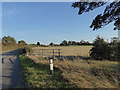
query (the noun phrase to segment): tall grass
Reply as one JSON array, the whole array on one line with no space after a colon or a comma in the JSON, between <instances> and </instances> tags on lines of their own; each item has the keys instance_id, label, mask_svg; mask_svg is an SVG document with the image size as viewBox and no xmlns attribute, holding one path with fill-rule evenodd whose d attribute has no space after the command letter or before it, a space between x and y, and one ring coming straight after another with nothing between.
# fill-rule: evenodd
<instances>
[{"instance_id":1,"label":"tall grass","mask_svg":"<svg viewBox=\"0 0 120 90\"><path fill-rule=\"evenodd\" d=\"M0 52L4 52L12 50L19 49L25 47L25 46L34 47L34 45L30 45L18 44L1 44L2 48L0 51Z\"/></svg>"},{"instance_id":2,"label":"tall grass","mask_svg":"<svg viewBox=\"0 0 120 90\"><path fill-rule=\"evenodd\" d=\"M118 62L112 61L103 61L89 60L85 60L74 58L74 60L72 60L65 58L67 59L61 60L55 60L54 63L54 67L59 68L62 73L61 72L61 76L67 80L70 84L75 85L80 88L118 88L120 80L120 71ZM92 46L65 46L61 47L39 47L39 49L62 49L62 55L65 56L89 56L89 50L90 50ZM41 64L49 64L49 61L47 60L41 59L41 57L39 56L32 55L28 57L31 58L35 62Z\"/></svg>"},{"instance_id":3,"label":"tall grass","mask_svg":"<svg viewBox=\"0 0 120 90\"><path fill-rule=\"evenodd\" d=\"M118 88L118 84L120 75L119 76L118 62L108 61L96 61L94 60L88 61L77 59L79 60L72 60L74 61L68 60L61 61L59 60L55 60L54 62L54 66L58 68L62 71L62 76L66 79L72 84L74 84L78 86L76 87L83 88ZM38 57L32 56L28 56L31 58L36 62L39 63L48 63L48 61L44 60L40 60L40 58Z\"/></svg>"},{"instance_id":4,"label":"tall grass","mask_svg":"<svg viewBox=\"0 0 120 90\"><path fill-rule=\"evenodd\" d=\"M64 61L55 61L55 64L54 65L59 68L63 71L63 76L67 79L72 83L76 84L78 87L83 88L118 88L118 81L119 83L118 77L120 77L118 69L118 62L102 61L90 61L76 60L72 61L66 60Z\"/></svg>"},{"instance_id":5,"label":"tall grass","mask_svg":"<svg viewBox=\"0 0 120 90\"><path fill-rule=\"evenodd\" d=\"M32 88L75 88L76 86L71 84L65 79L61 76L61 72L60 70L56 68L56 70L55 70L53 75L50 74L49 71L50 73L49 68L49 64L46 62L42 63L38 62L40 63L33 61L33 60L21 55L18 57L20 57L21 63L22 64L25 77L26 83L27 83L27 87Z\"/></svg>"}]
</instances>

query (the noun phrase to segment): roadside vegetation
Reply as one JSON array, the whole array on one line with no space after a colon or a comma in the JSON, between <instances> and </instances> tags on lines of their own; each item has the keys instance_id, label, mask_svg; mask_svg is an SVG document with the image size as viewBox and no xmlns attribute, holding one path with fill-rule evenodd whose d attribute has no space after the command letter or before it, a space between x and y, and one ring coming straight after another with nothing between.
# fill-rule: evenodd
<instances>
[{"instance_id":1,"label":"roadside vegetation","mask_svg":"<svg viewBox=\"0 0 120 90\"><path fill-rule=\"evenodd\" d=\"M41 58L40 56L32 55L28 55L28 57L27 57L23 55L19 55L20 58L24 73L26 82L28 86L28 87L32 87L49 88L87 88L118 88L119 84L120 76L119 65L117 61L110 61L106 60L98 61L92 59L88 60L78 59L80 58L75 58L72 60L68 58L66 58L62 60L56 59L54 62L54 74L52 75L50 75L49 66L49 59ZM72 49L68 49L71 50L74 52ZM47 46L46 48L48 48ZM51 48L53 48L52 46ZM66 48L65 46L64 48ZM71 48L70 46L69 48ZM78 48L80 48L79 46ZM83 55L84 57L84 54Z\"/></svg>"},{"instance_id":2,"label":"roadside vegetation","mask_svg":"<svg viewBox=\"0 0 120 90\"><path fill-rule=\"evenodd\" d=\"M2 42L3 46L3 48L2 46L3 51L22 48L20 53L19 56L21 63L25 79L26 87L36 88L118 88L120 79L119 66L118 61L120 57L119 47L120 45L115 38L111 43L109 43L102 38L101 37L97 37L93 43L93 46L88 45L82 46L70 45L56 46L52 44L48 46L41 45L39 41L36 45L30 45L26 43L26 42L22 40L17 43L14 41L15 39L8 42L10 38L6 37L8 41L7 42L3 40L5 42ZM61 58L63 59L59 60L57 57L54 63L54 74L50 76L49 65L49 58L45 58L35 55L30 54L35 52L31 49L62 49ZM15 42L11 43L9 43L13 41Z\"/></svg>"},{"instance_id":3,"label":"roadside vegetation","mask_svg":"<svg viewBox=\"0 0 120 90\"><path fill-rule=\"evenodd\" d=\"M94 41L93 43L93 47L90 51L90 55L93 59L98 60L104 60L115 61L119 61L120 59L120 43L117 38L113 39L110 43L106 41L101 37L98 36Z\"/></svg>"},{"instance_id":4,"label":"roadside vegetation","mask_svg":"<svg viewBox=\"0 0 120 90\"><path fill-rule=\"evenodd\" d=\"M56 68L53 75L50 74L49 68L49 64L46 62L48 61L46 61L42 63L35 62L35 61L23 55L19 55L19 56L23 70L24 75L25 77L26 87L29 88L27 87L32 88L76 88L76 86L70 83L69 83L67 79L63 79L65 78L61 75L61 71L60 70Z\"/></svg>"},{"instance_id":5,"label":"roadside vegetation","mask_svg":"<svg viewBox=\"0 0 120 90\"><path fill-rule=\"evenodd\" d=\"M17 42L14 37L8 36L4 36L2 39L2 43L0 43L0 44L2 47L1 46L2 50L1 48L0 52L4 52L12 50L19 49L25 47L34 47L36 45L32 45L28 44L23 40L21 40Z\"/></svg>"},{"instance_id":6,"label":"roadside vegetation","mask_svg":"<svg viewBox=\"0 0 120 90\"><path fill-rule=\"evenodd\" d=\"M59 60L55 60L54 63L54 75L50 75L49 72L49 60L41 59L37 56L31 56L30 54L29 58L28 58L24 56L20 56L22 65L23 66L25 75L28 85L31 85L28 87L33 87L50 88L61 88L59 87L66 88L72 88L75 86L79 88L118 88L119 77L120 77L118 66L118 62L112 61L94 61L96 60L87 61L79 59L73 60L67 60L67 59L63 61Z\"/></svg>"}]
</instances>

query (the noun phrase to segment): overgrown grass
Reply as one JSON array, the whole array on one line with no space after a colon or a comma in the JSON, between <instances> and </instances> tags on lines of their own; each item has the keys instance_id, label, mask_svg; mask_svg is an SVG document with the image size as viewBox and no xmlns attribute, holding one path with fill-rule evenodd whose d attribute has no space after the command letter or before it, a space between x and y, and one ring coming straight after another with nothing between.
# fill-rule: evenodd
<instances>
[{"instance_id":1,"label":"overgrown grass","mask_svg":"<svg viewBox=\"0 0 120 90\"><path fill-rule=\"evenodd\" d=\"M79 59L75 60L67 60L67 59L63 61L59 60L55 60L54 62L54 66L58 68L62 71L62 76L66 79L72 84L75 84L77 87L82 88L118 88L119 83L120 79L120 75L119 73L120 71L119 67L118 62L110 61L103 61L87 60L87 61ZM38 63L42 63L46 64L49 63L45 60L40 60L39 56L28 56L31 58L36 62Z\"/></svg>"},{"instance_id":2,"label":"overgrown grass","mask_svg":"<svg viewBox=\"0 0 120 90\"><path fill-rule=\"evenodd\" d=\"M54 66L60 71L62 71L59 73L55 75L57 75L64 78L65 79L61 79L66 82L67 79L69 83L70 84L75 85L80 88L117 88L119 87L120 77L120 70L118 62L112 61L98 61L90 59L91 60L83 60L79 58L75 58L72 60L66 58L62 60L64 61L56 60L54 62ZM62 49L62 56L89 56L89 50L90 50L92 46L85 46L87 47L79 46L71 46L67 47L62 46L64 47L38 47L41 49ZM32 55L28 57L30 58L35 62L40 64L37 64L41 66L41 67L45 65L45 67L48 71L45 71L47 72L41 75L49 75L49 63L48 61L40 58L40 56L38 56ZM43 84L44 87L44 85L48 87L46 84ZM52 86L50 83L49 86ZM58 82L57 80L56 83ZM51 78L50 80L52 80ZM49 79L48 80L49 82ZM61 87L61 84L60 85Z\"/></svg>"},{"instance_id":3,"label":"overgrown grass","mask_svg":"<svg viewBox=\"0 0 120 90\"><path fill-rule=\"evenodd\" d=\"M0 43L0 44L2 47L1 48L3 49L0 49L0 52L5 52L13 50L18 49L25 47L34 47L36 45L27 45L15 44L5 44L5 45Z\"/></svg>"},{"instance_id":4,"label":"overgrown grass","mask_svg":"<svg viewBox=\"0 0 120 90\"><path fill-rule=\"evenodd\" d=\"M104 61L91 61L77 60L71 61L67 60L65 61L56 61L55 63L56 67L60 68L63 72L63 74L64 78L68 79L71 83L76 84L78 87L83 88L118 88L120 77L119 79L120 75L118 67L118 62Z\"/></svg>"},{"instance_id":5,"label":"overgrown grass","mask_svg":"<svg viewBox=\"0 0 120 90\"><path fill-rule=\"evenodd\" d=\"M0 51L5 52L12 50L18 49L24 47L26 45L20 45L14 44L8 45L10 44L6 45L2 45L2 50Z\"/></svg>"},{"instance_id":6,"label":"overgrown grass","mask_svg":"<svg viewBox=\"0 0 120 90\"><path fill-rule=\"evenodd\" d=\"M40 88L75 88L76 86L69 83L68 80L64 79L61 74L61 71L60 70L56 68L53 75L50 75L49 70L49 64L46 63L46 64L34 62L31 58L30 60L29 58L22 55L19 55L20 61L21 61L21 65L22 65L25 77L25 80L28 86L28 87L37 88L35 87Z\"/></svg>"}]
</instances>

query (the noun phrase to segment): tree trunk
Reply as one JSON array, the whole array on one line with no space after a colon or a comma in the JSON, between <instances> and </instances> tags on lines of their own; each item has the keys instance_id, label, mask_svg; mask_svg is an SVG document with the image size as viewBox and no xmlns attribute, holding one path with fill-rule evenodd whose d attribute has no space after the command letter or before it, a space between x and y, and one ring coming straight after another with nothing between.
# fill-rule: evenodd
<instances>
[{"instance_id":1,"label":"tree trunk","mask_svg":"<svg viewBox=\"0 0 120 90\"><path fill-rule=\"evenodd\" d=\"M120 43L120 30L118 30L118 40Z\"/></svg>"}]
</instances>

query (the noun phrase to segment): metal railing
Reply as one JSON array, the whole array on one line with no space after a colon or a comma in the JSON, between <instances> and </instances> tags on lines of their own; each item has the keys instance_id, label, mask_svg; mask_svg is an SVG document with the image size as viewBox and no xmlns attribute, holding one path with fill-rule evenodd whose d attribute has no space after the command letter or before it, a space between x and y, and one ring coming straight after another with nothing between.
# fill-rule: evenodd
<instances>
[{"instance_id":1,"label":"metal railing","mask_svg":"<svg viewBox=\"0 0 120 90\"><path fill-rule=\"evenodd\" d=\"M32 55L40 55L42 57L46 56L49 57L50 57L50 56L54 58L55 57L60 57L62 52L62 50L60 49L34 49L34 53L33 51Z\"/></svg>"}]
</instances>

